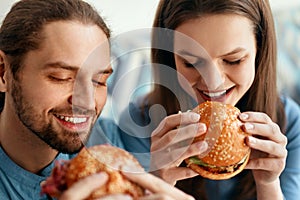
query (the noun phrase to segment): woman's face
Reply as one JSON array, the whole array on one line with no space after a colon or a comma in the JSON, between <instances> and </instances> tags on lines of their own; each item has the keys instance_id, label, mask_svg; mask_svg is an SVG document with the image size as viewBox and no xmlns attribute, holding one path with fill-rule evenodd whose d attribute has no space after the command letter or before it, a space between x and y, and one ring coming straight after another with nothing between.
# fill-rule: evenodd
<instances>
[{"instance_id":1,"label":"woman's face","mask_svg":"<svg viewBox=\"0 0 300 200\"><path fill-rule=\"evenodd\" d=\"M221 14L217 15L209 15L184 22L175 29L174 44L174 54L178 77L179 82L183 89L185 90L196 99L199 104L205 101L217 101L230 104L235 105L247 91L253 83L255 71L256 41L251 21L245 17L237 15L230 15Z\"/></svg>"}]
</instances>

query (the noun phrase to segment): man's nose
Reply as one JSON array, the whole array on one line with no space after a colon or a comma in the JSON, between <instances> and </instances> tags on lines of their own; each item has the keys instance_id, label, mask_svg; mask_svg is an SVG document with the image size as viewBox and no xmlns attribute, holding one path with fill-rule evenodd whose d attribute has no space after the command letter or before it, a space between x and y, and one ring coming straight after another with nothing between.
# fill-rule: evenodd
<instances>
[{"instance_id":1,"label":"man's nose","mask_svg":"<svg viewBox=\"0 0 300 200\"><path fill-rule=\"evenodd\" d=\"M94 88L91 80L79 80L75 82L73 92L71 99L71 101L72 105L83 109L89 110L93 110L95 109L95 105Z\"/></svg>"}]
</instances>

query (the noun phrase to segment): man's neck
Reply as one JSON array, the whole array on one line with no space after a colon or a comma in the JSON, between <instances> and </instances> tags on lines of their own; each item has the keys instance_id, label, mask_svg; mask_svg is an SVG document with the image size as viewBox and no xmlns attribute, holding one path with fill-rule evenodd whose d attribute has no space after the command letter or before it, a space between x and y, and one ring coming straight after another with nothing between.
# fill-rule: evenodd
<instances>
[{"instance_id":1,"label":"man's neck","mask_svg":"<svg viewBox=\"0 0 300 200\"><path fill-rule=\"evenodd\" d=\"M58 152L50 147L40 139L33 133L27 129L21 128L24 125L18 125L19 122L11 123L11 119L9 123L8 120L4 118L5 115L0 114L0 144L3 149L13 162L14 162L18 165L28 171L34 173L38 173L45 167L51 163L56 156L57 156Z\"/></svg>"}]
</instances>

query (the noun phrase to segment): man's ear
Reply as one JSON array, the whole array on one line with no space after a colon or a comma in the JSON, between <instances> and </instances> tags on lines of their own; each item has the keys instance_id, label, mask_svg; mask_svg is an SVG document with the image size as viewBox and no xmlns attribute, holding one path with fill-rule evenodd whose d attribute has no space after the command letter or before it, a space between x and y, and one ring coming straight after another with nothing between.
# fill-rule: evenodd
<instances>
[{"instance_id":1,"label":"man's ear","mask_svg":"<svg viewBox=\"0 0 300 200\"><path fill-rule=\"evenodd\" d=\"M8 62L6 54L1 50L0 51L0 92L6 92L7 90L7 81L6 79L8 67Z\"/></svg>"}]
</instances>

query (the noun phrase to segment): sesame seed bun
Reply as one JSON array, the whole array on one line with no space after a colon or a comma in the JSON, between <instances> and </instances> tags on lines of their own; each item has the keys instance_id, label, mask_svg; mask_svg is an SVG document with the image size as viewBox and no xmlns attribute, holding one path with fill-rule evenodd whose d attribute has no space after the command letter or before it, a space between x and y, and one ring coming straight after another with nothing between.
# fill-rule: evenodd
<instances>
[{"instance_id":1,"label":"sesame seed bun","mask_svg":"<svg viewBox=\"0 0 300 200\"><path fill-rule=\"evenodd\" d=\"M237 118L240 113L239 109L229 104L226 105L219 102L207 101L196 107L193 111L200 114L200 122L206 124L207 128L207 133L194 139L194 142L205 140L208 144L208 150L202 154L194 157L185 159L186 165L202 176L209 179L218 180L228 179L240 173L245 167L249 159L250 153L250 147L245 144L245 138L248 134L242 130L241 126L242 122Z\"/></svg>"},{"instance_id":2,"label":"sesame seed bun","mask_svg":"<svg viewBox=\"0 0 300 200\"><path fill-rule=\"evenodd\" d=\"M122 171L135 173L145 171L134 156L122 149L109 145L97 145L87 148L83 148L74 158L69 161L63 162L63 165L57 165L53 170L51 175L42 186L42 193L47 194L52 197L59 197L63 191L70 187L79 180L89 175L101 172L106 172L109 177L106 184L96 189L87 199L97 199L110 194L127 194L131 196L135 199L145 195L145 190L140 186L127 179L122 173Z\"/></svg>"}]
</instances>

